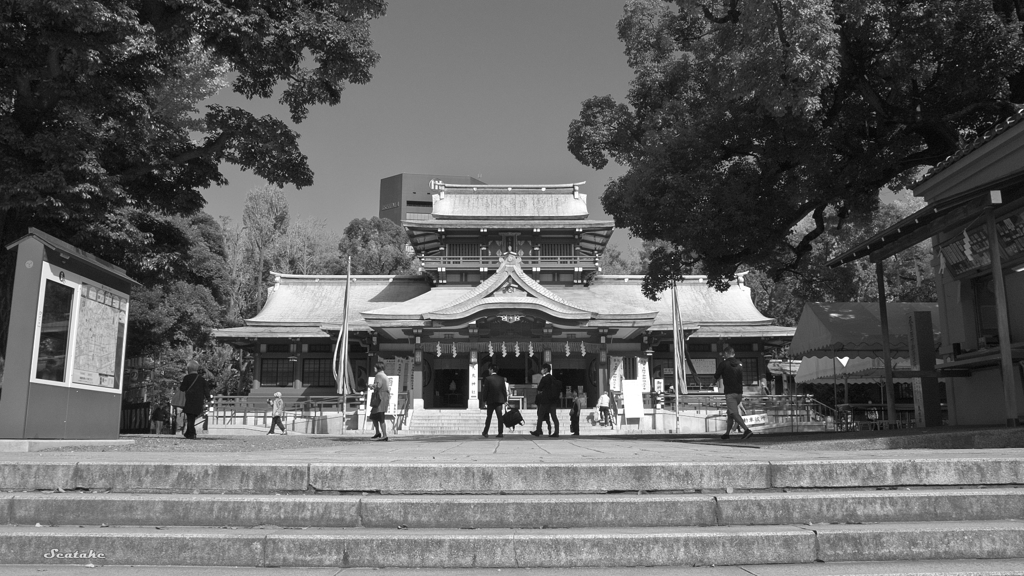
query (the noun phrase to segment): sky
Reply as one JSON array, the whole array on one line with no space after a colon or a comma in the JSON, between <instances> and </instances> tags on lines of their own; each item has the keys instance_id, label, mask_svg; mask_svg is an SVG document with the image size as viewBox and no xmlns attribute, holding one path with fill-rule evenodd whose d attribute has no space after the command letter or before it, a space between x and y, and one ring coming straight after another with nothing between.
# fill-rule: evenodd
<instances>
[{"instance_id":1,"label":"sky","mask_svg":"<svg viewBox=\"0 0 1024 576\"><path fill-rule=\"evenodd\" d=\"M609 94L623 102L632 75L615 30L626 0L391 0L385 17L372 21L371 38L381 58L368 85L347 85L339 105L313 107L307 119L293 127L301 136L299 143L314 173L314 185L302 189L286 188L291 218L320 218L339 233L351 219L378 216L379 180L402 172L474 176L489 184L553 184L587 181L581 189L587 196L591 218L606 218L599 201L607 182L626 171L613 163L598 172L581 164L567 151L568 124L579 115L582 101L592 96ZM225 164L222 168L230 184L205 191L207 213L240 222L246 193L266 181ZM243 106L258 115L271 114L289 122L287 109L273 100L247 102L227 88L212 99L217 103ZM623 245L629 236L624 230L617 230L612 245Z\"/></svg>"}]
</instances>

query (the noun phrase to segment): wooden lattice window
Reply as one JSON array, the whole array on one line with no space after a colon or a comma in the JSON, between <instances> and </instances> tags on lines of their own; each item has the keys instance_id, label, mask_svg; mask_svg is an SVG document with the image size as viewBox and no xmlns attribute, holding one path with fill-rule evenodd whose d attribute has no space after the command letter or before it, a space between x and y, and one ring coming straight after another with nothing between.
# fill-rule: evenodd
<instances>
[{"instance_id":1,"label":"wooden lattice window","mask_svg":"<svg viewBox=\"0 0 1024 576\"><path fill-rule=\"evenodd\" d=\"M452 257L465 257L480 256L480 248L478 243L451 243L446 244L445 255Z\"/></svg>"},{"instance_id":2,"label":"wooden lattice window","mask_svg":"<svg viewBox=\"0 0 1024 576\"><path fill-rule=\"evenodd\" d=\"M331 359L325 358L303 358L302 377L302 382L303 386L312 386L329 387L334 385L334 380L331 368Z\"/></svg>"},{"instance_id":3,"label":"wooden lattice window","mask_svg":"<svg viewBox=\"0 0 1024 576\"><path fill-rule=\"evenodd\" d=\"M293 373L292 362L285 358L264 358L261 360L260 383L260 387L290 387L292 384Z\"/></svg>"},{"instance_id":4,"label":"wooden lattice window","mask_svg":"<svg viewBox=\"0 0 1024 576\"><path fill-rule=\"evenodd\" d=\"M572 256L574 253L574 248L572 243L560 243L556 244L541 244L540 256Z\"/></svg>"}]
</instances>

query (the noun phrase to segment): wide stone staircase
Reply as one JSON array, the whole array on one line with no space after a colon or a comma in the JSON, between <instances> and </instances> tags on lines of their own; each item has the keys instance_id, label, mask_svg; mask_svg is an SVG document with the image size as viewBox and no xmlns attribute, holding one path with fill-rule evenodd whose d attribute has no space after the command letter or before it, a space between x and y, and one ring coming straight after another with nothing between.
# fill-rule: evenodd
<instances>
[{"instance_id":1,"label":"wide stone staircase","mask_svg":"<svg viewBox=\"0 0 1024 576\"><path fill-rule=\"evenodd\" d=\"M481 464L477 463L163 463L159 462L61 463L0 462L0 564L41 564L360 567L485 567L676 566L1024 557L1024 458L950 459L626 464L596 463Z\"/></svg>"}]
</instances>

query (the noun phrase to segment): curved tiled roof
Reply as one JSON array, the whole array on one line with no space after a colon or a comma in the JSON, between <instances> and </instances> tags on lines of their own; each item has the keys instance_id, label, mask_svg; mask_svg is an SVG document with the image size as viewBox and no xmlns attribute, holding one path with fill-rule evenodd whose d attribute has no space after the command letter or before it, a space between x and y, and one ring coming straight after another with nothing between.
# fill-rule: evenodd
<instances>
[{"instance_id":1,"label":"curved tiled roof","mask_svg":"<svg viewBox=\"0 0 1024 576\"><path fill-rule=\"evenodd\" d=\"M772 325L772 319L764 316L754 306L748 287L734 283L723 293L708 286L705 277L691 276L677 283L677 291L681 320L687 325L711 326L716 325ZM661 292L657 301L648 300L641 291L644 276L634 275L609 275L596 277L589 286L563 287L552 287L551 291L567 299L588 303L588 307L601 314L612 315L625 308L648 310L657 314L651 330L672 330L671 293L669 289Z\"/></svg>"},{"instance_id":2,"label":"curved tiled roof","mask_svg":"<svg viewBox=\"0 0 1024 576\"><path fill-rule=\"evenodd\" d=\"M342 324L344 312L345 276L317 276L279 275L263 309L253 318L246 321L246 325L305 325ZM349 327L355 330L365 330L369 328L363 317L363 312L412 299L429 291L431 286L420 276L353 276L351 283Z\"/></svg>"},{"instance_id":3,"label":"curved tiled roof","mask_svg":"<svg viewBox=\"0 0 1024 576\"><path fill-rule=\"evenodd\" d=\"M459 315L479 306L493 304L510 307L542 307L558 315L577 318L598 316L607 320L650 323L650 330L672 330L671 293L665 290L658 301L648 300L641 292L643 276L597 276L589 285L543 286L525 274L515 275L516 266L507 265L504 274L496 274L476 287L431 287L424 278L413 276L352 276L349 325L355 331L366 331L377 321L417 321L436 313ZM316 276L278 275L278 280L263 309L243 327L220 330L216 336L221 339L291 333L312 334L341 326L344 308L345 276ZM752 336L774 336L793 329L772 325L772 320L760 314L753 304L749 288L736 283L723 293L708 287L704 277L687 277L678 283L678 300L683 324L690 329L700 326L701 334L748 334ZM505 280L512 278L525 292L491 295Z\"/></svg>"},{"instance_id":4,"label":"curved tiled roof","mask_svg":"<svg viewBox=\"0 0 1024 576\"><path fill-rule=\"evenodd\" d=\"M970 142L963 145L954 153L930 169L914 186L915 187L933 177L972 152L983 146L1010 127L1024 120L1024 108L1020 108L1017 112L1005 119Z\"/></svg>"}]
</instances>

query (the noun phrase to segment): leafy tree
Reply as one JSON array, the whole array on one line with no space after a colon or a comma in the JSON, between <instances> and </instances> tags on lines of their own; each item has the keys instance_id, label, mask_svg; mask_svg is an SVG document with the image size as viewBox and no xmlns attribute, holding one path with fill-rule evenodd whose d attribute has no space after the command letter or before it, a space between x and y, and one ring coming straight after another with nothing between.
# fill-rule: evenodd
<instances>
[{"instance_id":1,"label":"leafy tree","mask_svg":"<svg viewBox=\"0 0 1024 576\"><path fill-rule=\"evenodd\" d=\"M601 254L600 263L602 270L602 274L609 275L628 275L642 273L639 269L641 264L637 260L631 253L624 254L621 250L612 246L606 246L605 251Z\"/></svg>"},{"instance_id":2,"label":"leafy tree","mask_svg":"<svg viewBox=\"0 0 1024 576\"><path fill-rule=\"evenodd\" d=\"M168 403L185 376L188 362L194 360L198 362L202 373L212 387L211 393L225 395L244 395L248 393L251 377L247 385L240 382L242 374L238 369L238 354L228 345L211 345L196 347L186 344L173 345L165 343L148 356L145 366L151 373L148 389L148 398L150 402L159 402Z\"/></svg>"},{"instance_id":3,"label":"leafy tree","mask_svg":"<svg viewBox=\"0 0 1024 576\"><path fill-rule=\"evenodd\" d=\"M203 206L202 189L226 182L218 167L225 161L280 185L308 186L313 177L294 130L280 118L255 115L243 108L212 105L199 112L197 104L220 86L223 72L231 72L231 89L247 98L270 98L277 90L294 123L303 121L311 105L338 103L346 83L366 83L378 58L369 41L369 21L384 14L384 0L315 0L237 2L225 0L7 0L0 9L0 243L11 242L32 225L94 253L111 252L113 263L130 268L122 248L161 250L146 230L155 217L196 214ZM7 257L0 266L0 345L4 349L13 258Z\"/></svg>"},{"instance_id":4,"label":"leafy tree","mask_svg":"<svg viewBox=\"0 0 1024 576\"><path fill-rule=\"evenodd\" d=\"M345 273L347 257L351 257L353 274L408 274L415 273L414 255L406 247L408 240L405 230L399 225L390 220L373 217L369 219L358 218L351 221L344 231L344 235L339 244L339 250L341 254L338 273Z\"/></svg>"},{"instance_id":5,"label":"leafy tree","mask_svg":"<svg viewBox=\"0 0 1024 576\"><path fill-rule=\"evenodd\" d=\"M923 200L904 195L892 203L882 204L873 218L851 217L840 231L834 225L835 216L829 212L825 220L831 224L815 244L811 252L794 271L777 280L763 270L751 270L745 277L745 283L751 287L755 304L762 313L775 319L780 325L795 326L805 302L878 301L876 272L874 264L863 259L841 268L827 268L824 263L924 206ZM929 246L925 243L907 250L887 260L884 271L888 301L933 302L937 300ZM809 218L796 227L793 236L804 235L813 224Z\"/></svg>"},{"instance_id":6,"label":"leafy tree","mask_svg":"<svg viewBox=\"0 0 1024 576\"><path fill-rule=\"evenodd\" d=\"M717 2L630 0L617 29L635 76L625 105L607 96L588 99L569 128L568 149L585 165L601 169L611 159L629 170L609 185L602 199L605 211L637 238L670 242L669 247L654 250L644 288L649 297L697 263L720 290L744 265L766 271L775 279L802 266L827 228L840 229L850 218L870 216L878 207L878 190L885 185L897 190L912 182L922 166L933 165L1013 111L1024 92L1024 55L1019 2L982 0L860 0L852 2L833 0L724 0ZM813 224L794 236L794 228L808 216Z\"/></svg>"},{"instance_id":7,"label":"leafy tree","mask_svg":"<svg viewBox=\"0 0 1024 576\"><path fill-rule=\"evenodd\" d=\"M266 284L269 273L265 266L278 241L287 231L289 220L288 205L281 187L262 186L248 192L243 212L243 223L244 237L251 255L255 258L255 271L252 280L257 288L256 295L257 307L265 301L263 288Z\"/></svg>"},{"instance_id":8,"label":"leafy tree","mask_svg":"<svg viewBox=\"0 0 1024 576\"><path fill-rule=\"evenodd\" d=\"M285 233L280 239L274 259L274 269L283 273L312 275L319 274L329 274L340 267L338 245L340 240L337 234L327 229L325 220L315 219L299 219L290 225Z\"/></svg>"},{"instance_id":9,"label":"leafy tree","mask_svg":"<svg viewBox=\"0 0 1024 576\"><path fill-rule=\"evenodd\" d=\"M150 219L145 228L159 251L142 247L127 250L122 256L130 263L128 273L144 285L132 293L127 346L129 356L149 355L165 343L172 345L203 346L209 341L211 329L224 324L224 308L221 303L229 294L224 240L220 225L209 215L201 213L190 218L174 216ZM100 254L108 258L115 255Z\"/></svg>"}]
</instances>

